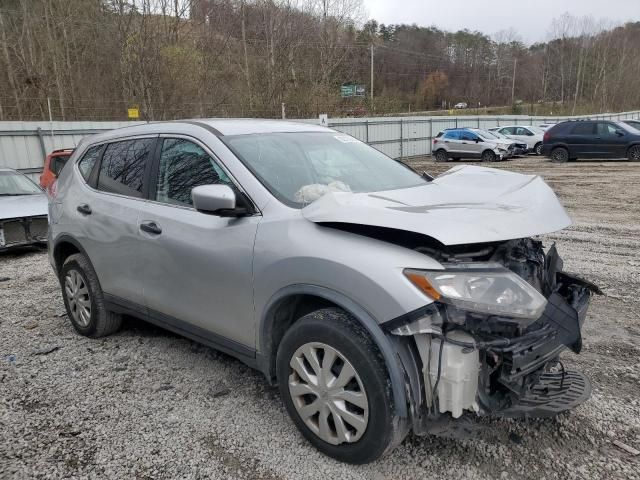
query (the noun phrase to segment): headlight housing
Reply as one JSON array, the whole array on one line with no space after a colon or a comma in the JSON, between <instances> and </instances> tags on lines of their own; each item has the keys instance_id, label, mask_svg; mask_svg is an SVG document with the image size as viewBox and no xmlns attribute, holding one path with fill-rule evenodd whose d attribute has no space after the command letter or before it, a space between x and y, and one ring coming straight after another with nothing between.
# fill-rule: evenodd
<instances>
[{"instance_id":1,"label":"headlight housing","mask_svg":"<svg viewBox=\"0 0 640 480\"><path fill-rule=\"evenodd\" d=\"M426 270L405 269L404 274L409 281L429 297L465 310L493 315L527 319L537 319L542 315L547 303L546 298L528 283L518 275L499 264L480 263L447 265L445 269L436 271Z\"/></svg>"}]
</instances>

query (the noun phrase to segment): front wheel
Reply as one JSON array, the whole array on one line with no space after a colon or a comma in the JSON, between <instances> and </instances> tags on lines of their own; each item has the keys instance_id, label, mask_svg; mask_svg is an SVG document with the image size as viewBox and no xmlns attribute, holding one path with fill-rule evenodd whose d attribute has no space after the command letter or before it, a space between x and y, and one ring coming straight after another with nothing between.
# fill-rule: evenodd
<instances>
[{"instance_id":1,"label":"front wheel","mask_svg":"<svg viewBox=\"0 0 640 480\"><path fill-rule=\"evenodd\" d=\"M484 162L495 162L497 157L494 151L489 150L484 151L482 154L481 160Z\"/></svg>"},{"instance_id":2,"label":"front wheel","mask_svg":"<svg viewBox=\"0 0 640 480\"><path fill-rule=\"evenodd\" d=\"M629 149L628 154L628 159L631 161L640 161L640 145L634 145Z\"/></svg>"},{"instance_id":3,"label":"front wheel","mask_svg":"<svg viewBox=\"0 0 640 480\"><path fill-rule=\"evenodd\" d=\"M537 156L541 156L543 151L543 144L540 142L534 146L534 151Z\"/></svg>"},{"instance_id":4,"label":"front wheel","mask_svg":"<svg viewBox=\"0 0 640 480\"><path fill-rule=\"evenodd\" d=\"M384 361L378 349L364 328L341 309L327 308L310 313L299 320L288 330L279 346L276 362L277 374L280 392L287 411L301 433L321 452L340 461L357 464L368 463L380 457L400 442L406 434L394 414L392 394Z\"/></svg>"},{"instance_id":5,"label":"front wheel","mask_svg":"<svg viewBox=\"0 0 640 480\"><path fill-rule=\"evenodd\" d=\"M551 154L551 158L553 162L562 163L566 163L569 159L569 154L568 150L562 147L559 147L552 150Z\"/></svg>"}]
</instances>

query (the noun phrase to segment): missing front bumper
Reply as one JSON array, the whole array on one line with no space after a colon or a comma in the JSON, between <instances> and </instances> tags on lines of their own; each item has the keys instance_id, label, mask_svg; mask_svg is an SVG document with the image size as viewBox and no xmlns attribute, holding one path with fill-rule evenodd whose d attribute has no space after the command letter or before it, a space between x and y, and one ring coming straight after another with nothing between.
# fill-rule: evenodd
<instances>
[{"instance_id":1,"label":"missing front bumper","mask_svg":"<svg viewBox=\"0 0 640 480\"><path fill-rule=\"evenodd\" d=\"M564 371L560 372L549 372L541 375L537 384L528 392L519 399L518 403L498 413L501 417L517 417L536 418L551 417L565 411L573 409L588 400L591 394L591 383L585 375L577 371Z\"/></svg>"}]
</instances>

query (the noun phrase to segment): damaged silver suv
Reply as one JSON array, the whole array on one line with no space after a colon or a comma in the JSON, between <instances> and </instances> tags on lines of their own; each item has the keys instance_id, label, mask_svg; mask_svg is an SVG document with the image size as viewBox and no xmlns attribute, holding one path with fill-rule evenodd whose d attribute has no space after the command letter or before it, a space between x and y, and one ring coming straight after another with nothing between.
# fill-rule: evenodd
<instances>
[{"instance_id":1,"label":"damaged silver suv","mask_svg":"<svg viewBox=\"0 0 640 480\"><path fill-rule=\"evenodd\" d=\"M554 245L547 249L530 237L566 228L571 222L555 195L541 178L479 167L459 166L436 178L417 173L348 135L310 124L251 120L190 120L134 126L91 137L78 147L58 180L50 204L49 250L71 324L80 334L94 338L118 331L124 314L138 317L234 356L258 370L279 387L287 411L302 434L323 453L345 462L369 463L401 442L410 429L419 434L442 432L466 415L549 416L579 405L590 396L590 383L582 373L563 369L558 356L564 349L580 352L582 327L591 295L598 287L565 271Z\"/></svg>"}]
</instances>

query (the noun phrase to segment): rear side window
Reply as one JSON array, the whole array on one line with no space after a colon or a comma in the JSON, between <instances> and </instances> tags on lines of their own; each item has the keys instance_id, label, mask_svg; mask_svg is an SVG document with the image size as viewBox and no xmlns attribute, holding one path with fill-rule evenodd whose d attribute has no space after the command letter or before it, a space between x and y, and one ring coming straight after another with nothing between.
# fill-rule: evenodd
<instances>
[{"instance_id":1,"label":"rear side window","mask_svg":"<svg viewBox=\"0 0 640 480\"><path fill-rule=\"evenodd\" d=\"M151 160L154 139L135 139L109 144L104 152L98 179L98 190L135 197L142 197L142 193L144 181L144 176L147 165Z\"/></svg>"},{"instance_id":2,"label":"rear side window","mask_svg":"<svg viewBox=\"0 0 640 480\"><path fill-rule=\"evenodd\" d=\"M100 145L89 148L82 158L78 164L78 168L85 181L88 181L91 173L102 148L102 145Z\"/></svg>"},{"instance_id":3,"label":"rear side window","mask_svg":"<svg viewBox=\"0 0 640 480\"><path fill-rule=\"evenodd\" d=\"M594 133L594 124L589 122L589 123L585 122L581 122L575 124L571 132L571 134L576 135L590 135Z\"/></svg>"},{"instance_id":4,"label":"rear side window","mask_svg":"<svg viewBox=\"0 0 640 480\"><path fill-rule=\"evenodd\" d=\"M460 132L461 131L448 131L444 136L445 139L450 139L459 140L461 135Z\"/></svg>"},{"instance_id":5,"label":"rear side window","mask_svg":"<svg viewBox=\"0 0 640 480\"><path fill-rule=\"evenodd\" d=\"M156 195L156 200L161 202L182 205L192 205L191 191L194 187L202 185L219 184L230 185L233 189L233 184L226 174L214 160L201 147L194 143L183 139L164 139L163 143L158 175Z\"/></svg>"},{"instance_id":6,"label":"rear side window","mask_svg":"<svg viewBox=\"0 0 640 480\"><path fill-rule=\"evenodd\" d=\"M505 127L500 130L500 134L501 133L505 135L513 135L515 130L513 127Z\"/></svg>"}]
</instances>

